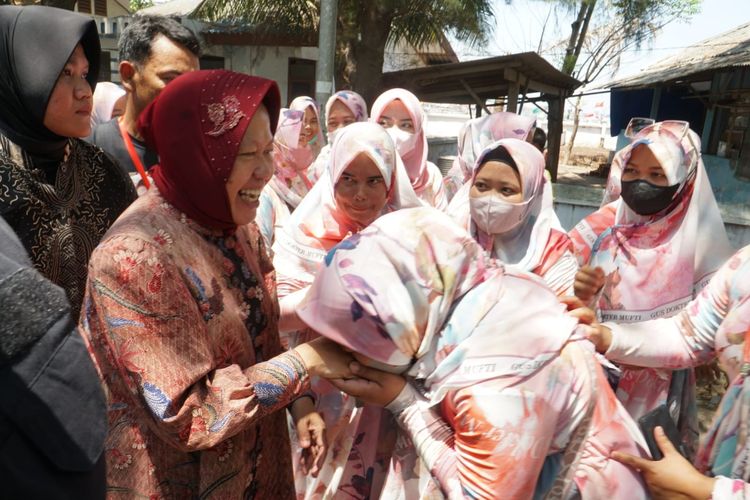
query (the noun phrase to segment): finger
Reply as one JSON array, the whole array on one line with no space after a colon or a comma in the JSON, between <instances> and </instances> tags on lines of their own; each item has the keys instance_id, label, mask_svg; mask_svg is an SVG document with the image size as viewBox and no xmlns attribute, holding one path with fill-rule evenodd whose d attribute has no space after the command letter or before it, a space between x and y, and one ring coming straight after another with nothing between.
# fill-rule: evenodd
<instances>
[{"instance_id":1,"label":"finger","mask_svg":"<svg viewBox=\"0 0 750 500\"><path fill-rule=\"evenodd\" d=\"M369 380L362 378L352 378L346 379L340 378L328 379L330 383L338 389L346 393L355 397L360 397L370 391L379 389L379 385Z\"/></svg>"},{"instance_id":2,"label":"finger","mask_svg":"<svg viewBox=\"0 0 750 500\"><path fill-rule=\"evenodd\" d=\"M659 426L655 427L653 432L655 440L665 459L669 456L675 454L679 454L669 439L664 432L663 428Z\"/></svg>"},{"instance_id":3,"label":"finger","mask_svg":"<svg viewBox=\"0 0 750 500\"><path fill-rule=\"evenodd\" d=\"M361 378L380 384L383 378L383 373L379 370L372 368L366 366L359 362L354 362L350 363L349 367L354 375Z\"/></svg>"},{"instance_id":4,"label":"finger","mask_svg":"<svg viewBox=\"0 0 750 500\"><path fill-rule=\"evenodd\" d=\"M309 420L307 417L303 417L298 423L297 425L298 443L302 449L308 448L311 444L309 424Z\"/></svg>"},{"instance_id":5,"label":"finger","mask_svg":"<svg viewBox=\"0 0 750 500\"><path fill-rule=\"evenodd\" d=\"M573 317L579 319L579 322L585 324L590 324L595 322L596 318L595 313L589 308L585 307L581 307L570 311L569 310L568 314Z\"/></svg>"},{"instance_id":6,"label":"finger","mask_svg":"<svg viewBox=\"0 0 750 500\"><path fill-rule=\"evenodd\" d=\"M575 278L575 282L580 284L584 284L593 287L598 287L602 280L604 276L591 275L585 274L587 275L577 275Z\"/></svg>"},{"instance_id":7,"label":"finger","mask_svg":"<svg viewBox=\"0 0 750 500\"><path fill-rule=\"evenodd\" d=\"M301 455L299 465L300 465L300 469L303 475L307 475L310 471L310 453L309 449L303 449Z\"/></svg>"},{"instance_id":8,"label":"finger","mask_svg":"<svg viewBox=\"0 0 750 500\"><path fill-rule=\"evenodd\" d=\"M323 445L313 447L312 468L312 473L313 477L317 477L318 474L322 468L325 458L327 451L327 447L324 443Z\"/></svg>"},{"instance_id":9,"label":"finger","mask_svg":"<svg viewBox=\"0 0 750 500\"><path fill-rule=\"evenodd\" d=\"M313 446L325 446L327 441L326 434L326 426L324 420L321 418L317 418L312 426L311 424Z\"/></svg>"},{"instance_id":10,"label":"finger","mask_svg":"<svg viewBox=\"0 0 750 500\"><path fill-rule=\"evenodd\" d=\"M631 455L615 451L611 454L611 458L619 462L632 467L640 471L644 471L649 470L653 461L645 459Z\"/></svg>"},{"instance_id":11,"label":"finger","mask_svg":"<svg viewBox=\"0 0 750 500\"><path fill-rule=\"evenodd\" d=\"M559 298L560 302L566 305L567 311L571 311L585 307L585 303L579 298L575 296L564 296Z\"/></svg>"}]
</instances>

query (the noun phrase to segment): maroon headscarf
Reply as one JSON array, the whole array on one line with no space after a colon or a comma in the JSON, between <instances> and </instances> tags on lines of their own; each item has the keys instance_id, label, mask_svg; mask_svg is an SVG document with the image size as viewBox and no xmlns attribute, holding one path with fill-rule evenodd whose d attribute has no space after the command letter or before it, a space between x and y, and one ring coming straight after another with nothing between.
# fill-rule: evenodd
<instances>
[{"instance_id":1,"label":"maroon headscarf","mask_svg":"<svg viewBox=\"0 0 750 500\"><path fill-rule=\"evenodd\" d=\"M271 122L271 132L275 133L280 107L280 95L277 84L271 80L223 70L208 70L186 73L170 83L140 116L138 126L148 146L159 154L159 164L153 167L150 172L162 196L171 204L195 221L208 228L226 230L237 228L233 220L225 186L230 174L242 139L251 119L262 103L267 108Z\"/></svg>"}]
</instances>

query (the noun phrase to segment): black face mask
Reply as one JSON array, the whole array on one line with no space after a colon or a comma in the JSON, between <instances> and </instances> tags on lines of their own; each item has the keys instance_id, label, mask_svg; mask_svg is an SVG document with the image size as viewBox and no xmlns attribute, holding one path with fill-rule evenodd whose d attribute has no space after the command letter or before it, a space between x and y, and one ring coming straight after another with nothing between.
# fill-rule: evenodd
<instances>
[{"instance_id":1,"label":"black face mask","mask_svg":"<svg viewBox=\"0 0 750 500\"><path fill-rule=\"evenodd\" d=\"M640 215L653 215L663 210L669 206L680 184L669 186L658 186L650 183L644 180L637 180L633 181L621 181L621 196L624 202L636 213Z\"/></svg>"}]
</instances>

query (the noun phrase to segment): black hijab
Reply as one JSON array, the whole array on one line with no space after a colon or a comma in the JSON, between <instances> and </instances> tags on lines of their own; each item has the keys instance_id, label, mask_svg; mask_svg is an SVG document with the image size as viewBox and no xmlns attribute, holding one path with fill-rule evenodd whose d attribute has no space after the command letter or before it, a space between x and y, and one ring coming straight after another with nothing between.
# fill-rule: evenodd
<instances>
[{"instance_id":1,"label":"black hijab","mask_svg":"<svg viewBox=\"0 0 750 500\"><path fill-rule=\"evenodd\" d=\"M42 124L49 99L59 76L76 45L80 43L89 62L89 71L87 79L93 91L97 80L100 56L100 46L96 25L93 19L66 10L41 6L1 6L0 11L0 132L35 158L43 160L61 159L67 139L55 134Z\"/></svg>"}]
</instances>

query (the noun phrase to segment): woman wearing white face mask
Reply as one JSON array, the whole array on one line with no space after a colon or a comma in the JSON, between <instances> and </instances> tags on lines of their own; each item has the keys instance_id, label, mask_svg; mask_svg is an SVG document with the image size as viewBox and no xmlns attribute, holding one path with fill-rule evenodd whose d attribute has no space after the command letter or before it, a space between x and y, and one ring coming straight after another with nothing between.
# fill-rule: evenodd
<instances>
[{"instance_id":1,"label":"woman wearing white face mask","mask_svg":"<svg viewBox=\"0 0 750 500\"><path fill-rule=\"evenodd\" d=\"M331 148L337 134L347 126L353 123L368 121L367 103L358 93L348 90L339 90L328 99L325 106L325 115L328 144L323 147L313 163L311 169L316 180L323 177L329 165Z\"/></svg>"},{"instance_id":2,"label":"woman wearing white face mask","mask_svg":"<svg viewBox=\"0 0 750 500\"><path fill-rule=\"evenodd\" d=\"M443 210L447 209L448 201L443 185L443 178L437 166L427 160L428 146L424 128L426 118L420 102L416 96L405 89L395 88L387 91L380 95L373 104L371 121L377 122L384 127L393 140L405 166L415 192L425 204Z\"/></svg>"},{"instance_id":3,"label":"woman wearing white face mask","mask_svg":"<svg viewBox=\"0 0 750 500\"><path fill-rule=\"evenodd\" d=\"M514 268L531 272L541 276L557 295L572 295L572 287L578 266L572 252L572 246L553 209L551 201L545 199L549 192L545 193L544 160L542 155L533 145L517 139L503 139L488 146L479 156L474 166L471 182L465 183L453 199L447 210L448 214L463 227L467 228L489 255Z\"/></svg>"}]
</instances>

